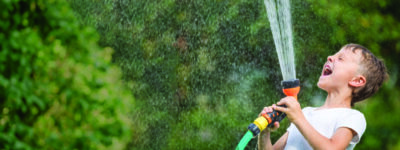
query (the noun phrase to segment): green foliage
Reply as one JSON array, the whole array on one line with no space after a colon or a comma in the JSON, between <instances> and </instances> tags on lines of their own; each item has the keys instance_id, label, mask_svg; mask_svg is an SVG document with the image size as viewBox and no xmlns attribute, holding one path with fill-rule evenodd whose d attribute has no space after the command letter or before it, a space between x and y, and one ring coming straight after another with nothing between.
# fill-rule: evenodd
<instances>
[{"instance_id":1,"label":"green foliage","mask_svg":"<svg viewBox=\"0 0 400 150\"><path fill-rule=\"evenodd\" d=\"M64 1L0 1L1 14L0 31L1 50L0 55L0 132L0 149L123 149L130 140L131 126L131 120L129 120L129 110L133 105L133 100L130 92L123 85L119 79L120 75L120 69L111 64L112 48L100 48L97 43L99 35L91 28L85 27L79 24L69 7L68 3Z\"/></svg>"}]
</instances>

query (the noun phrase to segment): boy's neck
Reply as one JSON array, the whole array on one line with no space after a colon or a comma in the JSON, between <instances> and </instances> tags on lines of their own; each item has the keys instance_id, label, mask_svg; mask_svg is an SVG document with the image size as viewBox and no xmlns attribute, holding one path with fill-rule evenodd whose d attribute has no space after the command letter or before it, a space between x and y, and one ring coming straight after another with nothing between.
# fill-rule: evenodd
<instances>
[{"instance_id":1,"label":"boy's neck","mask_svg":"<svg viewBox=\"0 0 400 150\"><path fill-rule=\"evenodd\" d=\"M335 92L328 92L328 94L324 104L319 108L351 108L351 91L337 91Z\"/></svg>"}]
</instances>

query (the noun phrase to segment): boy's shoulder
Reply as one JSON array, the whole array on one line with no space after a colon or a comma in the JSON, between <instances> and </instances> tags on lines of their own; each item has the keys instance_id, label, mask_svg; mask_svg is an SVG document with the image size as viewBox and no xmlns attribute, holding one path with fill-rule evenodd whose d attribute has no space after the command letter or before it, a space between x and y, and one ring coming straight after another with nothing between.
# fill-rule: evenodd
<instances>
[{"instance_id":1,"label":"boy's shoulder","mask_svg":"<svg viewBox=\"0 0 400 150\"><path fill-rule=\"evenodd\" d=\"M308 106L306 107L305 107L301 110L304 112L308 111L312 111L316 109L318 107L312 107Z\"/></svg>"},{"instance_id":2,"label":"boy's shoulder","mask_svg":"<svg viewBox=\"0 0 400 150\"><path fill-rule=\"evenodd\" d=\"M358 116L364 118L364 114L358 110L350 108L338 108L322 109L317 109L320 107L305 107L302 109L303 113L310 112L316 112L320 113L322 112L331 113L335 113L339 115L339 114L348 115Z\"/></svg>"}]
</instances>

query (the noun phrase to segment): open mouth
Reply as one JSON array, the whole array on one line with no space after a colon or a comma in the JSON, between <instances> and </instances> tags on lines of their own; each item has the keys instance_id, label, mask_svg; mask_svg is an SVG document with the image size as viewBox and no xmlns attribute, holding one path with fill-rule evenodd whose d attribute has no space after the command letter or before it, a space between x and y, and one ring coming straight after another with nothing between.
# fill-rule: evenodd
<instances>
[{"instance_id":1,"label":"open mouth","mask_svg":"<svg viewBox=\"0 0 400 150\"><path fill-rule=\"evenodd\" d=\"M331 75L333 71L332 70L329 65L325 65L323 71L323 76L327 76Z\"/></svg>"}]
</instances>

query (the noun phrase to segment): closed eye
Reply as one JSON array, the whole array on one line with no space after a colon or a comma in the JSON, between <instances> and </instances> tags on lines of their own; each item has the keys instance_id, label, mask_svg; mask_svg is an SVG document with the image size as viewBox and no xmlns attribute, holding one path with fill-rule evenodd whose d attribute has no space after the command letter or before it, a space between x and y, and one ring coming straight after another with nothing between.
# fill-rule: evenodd
<instances>
[{"instance_id":1,"label":"closed eye","mask_svg":"<svg viewBox=\"0 0 400 150\"><path fill-rule=\"evenodd\" d=\"M343 61L345 56L343 55L339 55L338 60Z\"/></svg>"}]
</instances>

